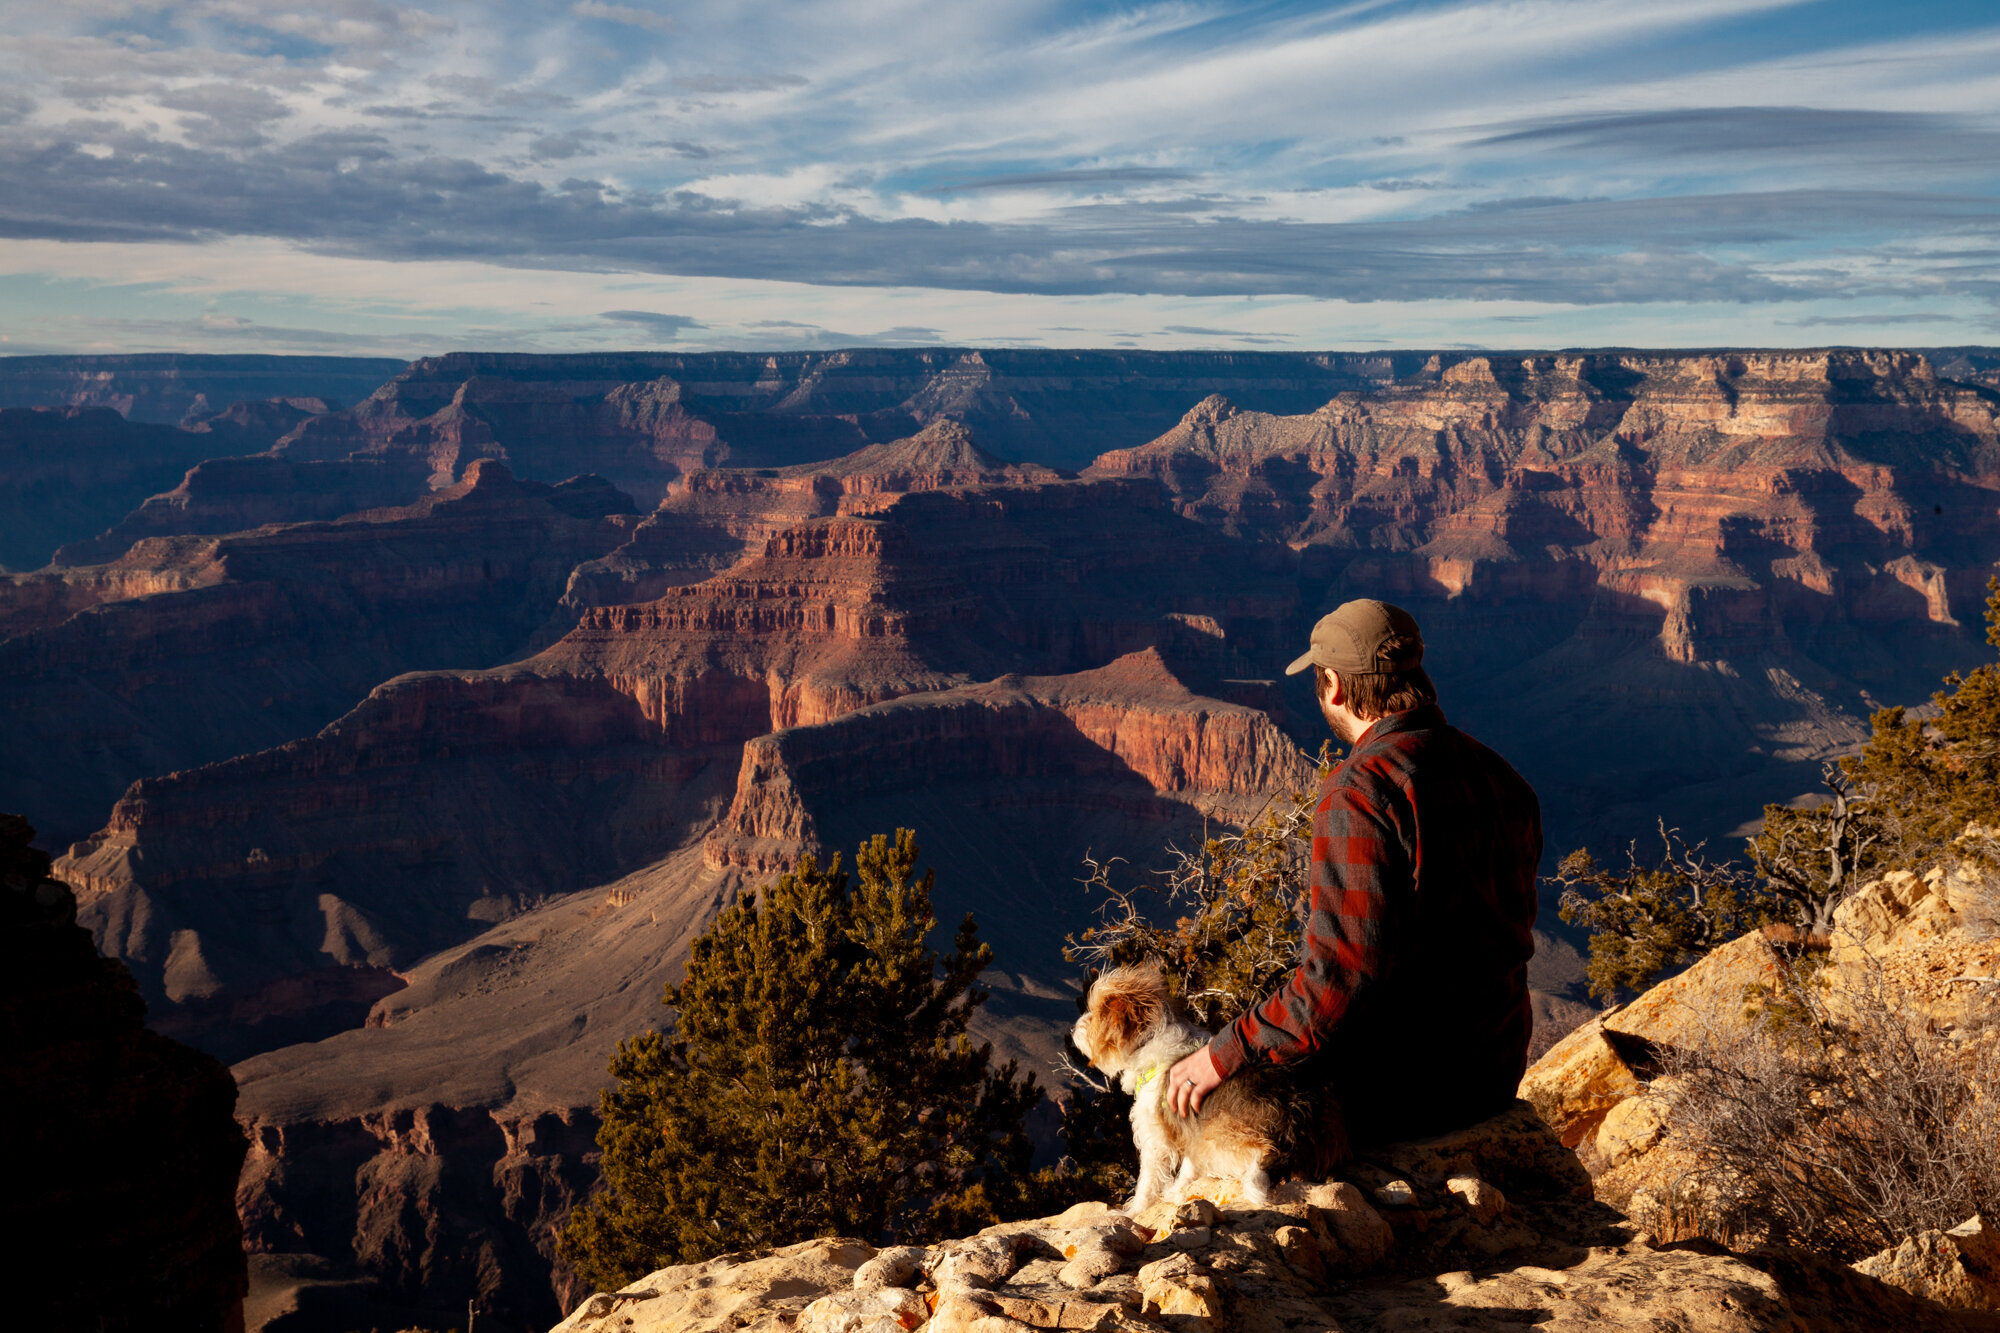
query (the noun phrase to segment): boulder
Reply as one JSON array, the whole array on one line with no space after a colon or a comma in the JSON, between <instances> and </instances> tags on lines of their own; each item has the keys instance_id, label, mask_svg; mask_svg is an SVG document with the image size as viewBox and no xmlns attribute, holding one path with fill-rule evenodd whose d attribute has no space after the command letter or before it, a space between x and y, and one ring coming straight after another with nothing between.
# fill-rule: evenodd
<instances>
[{"instance_id":1,"label":"boulder","mask_svg":"<svg viewBox=\"0 0 2000 1333\"><path fill-rule=\"evenodd\" d=\"M1608 1165L1616 1166L1647 1152L1659 1142L1666 1132L1667 1126L1657 1099L1642 1095L1619 1102L1607 1112L1595 1135L1596 1150Z\"/></svg>"},{"instance_id":2,"label":"boulder","mask_svg":"<svg viewBox=\"0 0 2000 1333\"><path fill-rule=\"evenodd\" d=\"M797 1333L906 1333L929 1320L932 1312L923 1296L911 1289L894 1286L874 1286L831 1292L815 1300L800 1313L796 1327Z\"/></svg>"},{"instance_id":3,"label":"boulder","mask_svg":"<svg viewBox=\"0 0 2000 1333\"><path fill-rule=\"evenodd\" d=\"M1349 1182L1330 1182L1311 1188L1306 1197L1308 1216L1323 1224L1337 1242L1339 1252L1349 1265L1365 1270L1384 1261L1395 1244L1394 1232L1386 1220L1371 1206L1358 1187Z\"/></svg>"},{"instance_id":4,"label":"boulder","mask_svg":"<svg viewBox=\"0 0 2000 1333\"><path fill-rule=\"evenodd\" d=\"M806 1308L830 1292L852 1290L855 1271L877 1254L873 1247L854 1239L822 1238L755 1254L726 1254L705 1261L662 1269L613 1293L597 1293L585 1301L557 1327L565 1331L602 1330L607 1333L733 1333L738 1329L762 1333L789 1333Z\"/></svg>"},{"instance_id":5,"label":"boulder","mask_svg":"<svg viewBox=\"0 0 2000 1333\"><path fill-rule=\"evenodd\" d=\"M1527 1070L1516 1095L1530 1103L1569 1148L1579 1146L1593 1134L1611 1108L1642 1090L1639 1077L1607 1037L1601 1021L1592 1021L1569 1033Z\"/></svg>"},{"instance_id":6,"label":"boulder","mask_svg":"<svg viewBox=\"0 0 2000 1333\"><path fill-rule=\"evenodd\" d=\"M1446 1183L1447 1191L1457 1199L1481 1226L1489 1225L1506 1210L1506 1199L1498 1188L1473 1175L1459 1174L1449 1178Z\"/></svg>"},{"instance_id":7,"label":"boulder","mask_svg":"<svg viewBox=\"0 0 2000 1333\"><path fill-rule=\"evenodd\" d=\"M900 1246L883 1249L860 1266L855 1272L853 1285L857 1290L872 1287L888 1287L905 1288L914 1286L927 1252L920 1247Z\"/></svg>"},{"instance_id":8,"label":"boulder","mask_svg":"<svg viewBox=\"0 0 2000 1333\"><path fill-rule=\"evenodd\" d=\"M1144 1300L1144 1313L1148 1318L1182 1315L1214 1320L1223 1313L1224 1301L1222 1289L1212 1272L1204 1268L1189 1255L1182 1253L1149 1264L1139 1270L1139 1284Z\"/></svg>"},{"instance_id":9,"label":"boulder","mask_svg":"<svg viewBox=\"0 0 2000 1333\"><path fill-rule=\"evenodd\" d=\"M1949 1231L1926 1230L1853 1265L1856 1271L1950 1309L2000 1311L2000 1232L1976 1216Z\"/></svg>"},{"instance_id":10,"label":"boulder","mask_svg":"<svg viewBox=\"0 0 2000 1333\"><path fill-rule=\"evenodd\" d=\"M1937 941L1955 933L1961 924L1959 915L1942 889L1944 873L1940 868L1923 877L1906 870L1895 870L1859 889L1834 911L1833 945L1837 960L1850 951L1858 950L1870 955Z\"/></svg>"}]
</instances>

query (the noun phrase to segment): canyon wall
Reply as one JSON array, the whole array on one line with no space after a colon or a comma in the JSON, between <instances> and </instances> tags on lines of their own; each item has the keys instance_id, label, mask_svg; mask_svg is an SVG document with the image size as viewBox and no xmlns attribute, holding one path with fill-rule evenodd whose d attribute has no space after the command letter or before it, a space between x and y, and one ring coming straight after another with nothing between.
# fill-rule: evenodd
<instances>
[{"instance_id":1,"label":"canyon wall","mask_svg":"<svg viewBox=\"0 0 2000 1333\"><path fill-rule=\"evenodd\" d=\"M295 458L332 458L361 450L422 455L443 478L476 457L502 457L525 476L552 480L585 469L601 473L650 504L682 473L707 465L776 467L813 462L906 436L939 419L960 420L997 454L1064 467L1080 466L1109 444L1142 442L1170 424L1192 399L1219 389L1279 411L1310 409L1340 389L1384 384L1422 364L1422 354L1154 353L936 349L859 349L828 353L632 353L553 356L465 353L418 360L350 412L309 424L283 446Z\"/></svg>"},{"instance_id":2,"label":"canyon wall","mask_svg":"<svg viewBox=\"0 0 2000 1333\"><path fill-rule=\"evenodd\" d=\"M981 1035L1044 1070L1075 1007L1061 939L1089 922L1082 853L1148 864L1294 782L1321 729L1302 680L1277 678L1317 615L1353 595L1390 596L1418 613L1448 714L1507 755L1541 790L1553 848L1616 849L1660 818L1717 837L1814 784L1819 760L1857 745L1877 704L1918 702L1944 671L1984 659L1978 608L2000 555L2000 396L1907 353L1584 354L1524 357L1143 356L949 350L760 356L446 357L415 363L354 410L301 415L261 457L212 459L131 513L83 563L0 579L0 677L45 772L18 799L63 805L61 866L104 950L127 961L161 1025L234 1059L255 1144L242 1198L263 1292L342 1291L386 1321L431 1299L542 1320L570 1280L552 1257L552 1227L590 1178L591 1107L612 1045L660 1018L657 994L713 912L800 854L911 826L939 871L940 914L975 911L999 955ZM1534 982L1549 1013L1574 977L1575 954L1546 939ZM387 496L404 508L338 516Z\"/></svg>"},{"instance_id":3,"label":"canyon wall","mask_svg":"<svg viewBox=\"0 0 2000 1333\"><path fill-rule=\"evenodd\" d=\"M0 511L8 519L0 528L0 571L35 569L47 564L59 545L101 533L147 497L174 485L187 469L212 454L213 440L169 426L131 422L107 408L86 407L58 409L0 408Z\"/></svg>"},{"instance_id":4,"label":"canyon wall","mask_svg":"<svg viewBox=\"0 0 2000 1333\"><path fill-rule=\"evenodd\" d=\"M1208 398L1158 441L1103 456L1087 475L1159 479L1182 513L1249 539L1286 543L1327 607L1348 596L1378 595L1407 604L1425 626L1449 711L1508 753L1541 788L1560 841L1606 844L1643 832L1663 790L1680 790L1668 817L1705 834L1729 832L1769 800L1811 790L1819 761L1859 744L1874 707L1919 701L1946 671L1978 657L1985 582L2000 566L2000 399L1989 389L1939 378L1925 359L1905 352L1439 358L1418 377L1387 390L1342 394L1312 414L1278 418Z\"/></svg>"},{"instance_id":5,"label":"canyon wall","mask_svg":"<svg viewBox=\"0 0 2000 1333\"><path fill-rule=\"evenodd\" d=\"M135 422L170 424L225 410L233 403L285 397L310 397L340 404L358 402L403 368L406 362L387 358L168 353L137 354L17 356L0 357L0 407L102 407Z\"/></svg>"},{"instance_id":6,"label":"canyon wall","mask_svg":"<svg viewBox=\"0 0 2000 1333\"><path fill-rule=\"evenodd\" d=\"M745 743L771 731L824 723L884 701L951 689L1015 670L1067 673L1156 645L1200 683L1215 677L1238 649L1260 656L1294 615L1289 591L1246 592L1258 576L1239 546L1168 512L1151 482L1054 482L884 497L877 511L798 523L767 539L763 552L725 573L642 604L591 608L562 640L532 657L490 670L422 672L393 679L315 737L134 783L100 829L62 857L62 874L87 893L87 916L109 952L130 962L166 1025L235 1055L293 1038L286 1003L321 1006L329 1023L360 998L302 985L305 978L397 970L535 902L633 872L704 834L719 816ZM1154 566L1159 551L1176 551L1175 574L1162 578ZM474 474L489 486L498 466L486 462Z\"/></svg>"},{"instance_id":7,"label":"canyon wall","mask_svg":"<svg viewBox=\"0 0 2000 1333\"><path fill-rule=\"evenodd\" d=\"M131 782L278 744L326 725L388 676L417 668L498 662L518 650L556 607L574 565L612 549L624 539L629 500L594 479L552 487L515 481L495 463L411 507L228 536L149 539L108 565L0 577L0 717L13 743L0 758L0 799L24 807L59 842L86 835Z\"/></svg>"}]
</instances>

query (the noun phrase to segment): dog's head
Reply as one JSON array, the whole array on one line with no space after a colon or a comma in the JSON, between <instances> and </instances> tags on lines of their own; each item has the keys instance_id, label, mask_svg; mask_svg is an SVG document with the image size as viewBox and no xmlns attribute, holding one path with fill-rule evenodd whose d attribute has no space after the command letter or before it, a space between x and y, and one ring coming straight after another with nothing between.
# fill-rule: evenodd
<instances>
[{"instance_id":1,"label":"dog's head","mask_svg":"<svg viewBox=\"0 0 2000 1333\"><path fill-rule=\"evenodd\" d=\"M1099 977L1089 991L1085 1011L1073 1027L1072 1040L1093 1066L1110 1073L1119 1072L1169 1011L1169 991L1162 971L1157 961L1115 968Z\"/></svg>"}]
</instances>

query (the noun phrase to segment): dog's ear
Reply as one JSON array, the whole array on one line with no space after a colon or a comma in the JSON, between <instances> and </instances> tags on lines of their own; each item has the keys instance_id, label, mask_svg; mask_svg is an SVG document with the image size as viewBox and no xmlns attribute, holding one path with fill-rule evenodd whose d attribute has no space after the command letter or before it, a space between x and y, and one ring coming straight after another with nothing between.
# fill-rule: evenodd
<instances>
[{"instance_id":1,"label":"dog's ear","mask_svg":"<svg viewBox=\"0 0 2000 1333\"><path fill-rule=\"evenodd\" d=\"M1138 1006L1132 998L1122 994L1115 994L1107 998L1101 1009L1102 1024L1113 1045L1119 1048L1128 1048L1143 1028L1143 1019Z\"/></svg>"}]
</instances>

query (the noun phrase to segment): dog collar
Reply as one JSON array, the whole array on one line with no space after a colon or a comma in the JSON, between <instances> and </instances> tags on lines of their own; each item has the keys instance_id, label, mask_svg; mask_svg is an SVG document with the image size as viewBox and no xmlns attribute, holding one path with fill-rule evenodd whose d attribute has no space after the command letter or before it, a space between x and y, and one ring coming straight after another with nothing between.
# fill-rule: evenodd
<instances>
[{"instance_id":1,"label":"dog collar","mask_svg":"<svg viewBox=\"0 0 2000 1333\"><path fill-rule=\"evenodd\" d=\"M1141 1091L1151 1081L1159 1076L1163 1071L1163 1067L1157 1065L1138 1077L1134 1095Z\"/></svg>"}]
</instances>

